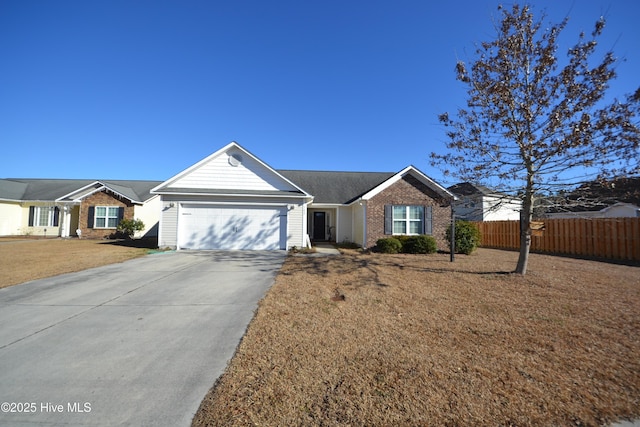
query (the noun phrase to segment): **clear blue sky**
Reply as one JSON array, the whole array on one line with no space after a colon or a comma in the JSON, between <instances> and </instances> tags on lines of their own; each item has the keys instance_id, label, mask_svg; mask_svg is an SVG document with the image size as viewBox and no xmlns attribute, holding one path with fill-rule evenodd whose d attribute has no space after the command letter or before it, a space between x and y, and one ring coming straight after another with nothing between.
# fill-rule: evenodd
<instances>
[{"instance_id":1,"label":"clear blue sky","mask_svg":"<svg viewBox=\"0 0 640 427\"><path fill-rule=\"evenodd\" d=\"M446 134L437 121L437 114L464 106L465 94L453 71L457 59L472 60L473 43L494 39L493 19L498 19L497 1L355 0L120 1L68 1L0 0L0 177L55 178L167 179L234 140L276 169L398 171L411 163L446 184L428 162L430 151L442 152ZM640 2L633 0L533 0L534 12L545 11L555 23L568 14L572 19L563 36L560 54L576 41L580 30L590 33L599 15L608 18L601 46L627 61L618 64L619 75L610 92L619 97L640 87Z\"/></svg>"}]
</instances>

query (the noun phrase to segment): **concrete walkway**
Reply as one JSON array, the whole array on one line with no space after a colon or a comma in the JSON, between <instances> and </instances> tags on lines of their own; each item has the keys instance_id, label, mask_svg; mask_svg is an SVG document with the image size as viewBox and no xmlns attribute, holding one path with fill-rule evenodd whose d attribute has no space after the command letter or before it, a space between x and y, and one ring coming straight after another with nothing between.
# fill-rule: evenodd
<instances>
[{"instance_id":1,"label":"concrete walkway","mask_svg":"<svg viewBox=\"0 0 640 427\"><path fill-rule=\"evenodd\" d=\"M152 255L126 262L0 289L0 421L0 425L41 426L188 426L206 393L225 369L248 325L260 300L271 285L285 258L284 251L266 252L180 252Z\"/></svg>"},{"instance_id":2,"label":"concrete walkway","mask_svg":"<svg viewBox=\"0 0 640 427\"><path fill-rule=\"evenodd\" d=\"M340 251L336 249L333 245L329 244L324 244L320 243L322 244L317 244L312 247L316 250L316 254L318 254L318 256L322 256L341 255Z\"/></svg>"}]
</instances>

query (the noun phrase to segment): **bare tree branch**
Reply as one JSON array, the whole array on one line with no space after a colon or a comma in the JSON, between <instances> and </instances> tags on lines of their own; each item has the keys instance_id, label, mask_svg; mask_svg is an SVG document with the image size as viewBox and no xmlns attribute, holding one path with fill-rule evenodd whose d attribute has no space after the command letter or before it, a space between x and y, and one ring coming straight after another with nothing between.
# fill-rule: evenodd
<instances>
[{"instance_id":1,"label":"bare tree branch","mask_svg":"<svg viewBox=\"0 0 640 427\"><path fill-rule=\"evenodd\" d=\"M616 77L616 59L612 51L605 52L599 60L593 59L597 52L597 41L606 26L604 18L598 18L590 35L580 34L576 43L566 53L566 59L561 62L558 57L558 38L567 25L568 18L557 24L544 25L545 15L536 20L529 7L515 4L510 9L499 7L503 20L496 24L496 39L476 44L475 59L469 65L458 59L455 68L456 78L467 87L467 107L458 109L455 119L445 112L438 119L447 129L447 154L431 153L431 163L443 170L445 174L469 182L498 182L501 191L522 199L521 230L521 251L516 271L525 275L531 236L530 224L536 199L548 196L562 190L568 191L589 180L618 176L640 175L640 126L640 88L622 101L604 102L610 81Z\"/></svg>"}]
</instances>

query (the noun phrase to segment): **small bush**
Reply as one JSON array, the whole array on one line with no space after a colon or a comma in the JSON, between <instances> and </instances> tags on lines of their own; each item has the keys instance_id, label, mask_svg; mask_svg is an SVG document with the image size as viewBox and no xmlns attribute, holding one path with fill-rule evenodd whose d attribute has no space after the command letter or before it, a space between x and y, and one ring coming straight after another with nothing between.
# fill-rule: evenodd
<instances>
[{"instance_id":1,"label":"small bush","mask_svg":"<svg viewBox=\"0 0 640 427\"><path fill-rule=\"evenodd\" d=\"M403 244L402 250L404 253L417 254L429 254L437 252L437 244L436 240L432 236L426 235L417 235L415 236L406 236L405 242Z\"/></svg>"},{"instance_id":2,"label":"small bush","mask_svg":"<svg viewBox=\"0 0 640 427\"><path fill-rule=\"evenodd\" d=\"M376 248L378 252L392 254L399 253L402 249L402 243L398 239L394 237L384 238L377 240L376 244Z\"/></svg>"},{"instance_id":3,"label":"small bush","mask_svg":"<svg viewBox=\"0 0 640 427\"><path fill-rule=\"evenodd\" d=\"M340 243L337 243L337 247L343 249L358 249L362 247L356 243L347 241L346 240Z\"/></svg>"},{"instance_id":4,"label":"small bush","mask_svg":"<svg viewBox=\"0 0 640 427\"><path fill-rule=\"evenodd\" d=\"M135 232L144 230L145 226L142 220L136 219L122 219L117 227L117 231L130 238L135 234Z\"/></svg>"},{"instance_id":5,"label":"small bush","mask_svg":"<svg viewBox=\"0 0 640 427\"><path fill-rule=\"evenodd\" d=\"M478 246L481 240L481 235L477 226L469 221L460 220L456 220L455 225L455 247L456 253L460 253L468 255L472 253ZM449 226L446 231L446 238L449 243L451 242L451 226Z\"/></svg>"}]
</instances>

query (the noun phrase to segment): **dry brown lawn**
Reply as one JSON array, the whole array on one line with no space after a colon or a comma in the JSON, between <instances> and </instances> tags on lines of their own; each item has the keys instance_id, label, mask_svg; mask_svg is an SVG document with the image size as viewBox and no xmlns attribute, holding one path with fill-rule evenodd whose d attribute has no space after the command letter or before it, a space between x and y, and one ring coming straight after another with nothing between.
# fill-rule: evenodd
<instances>
[{"instance_id":1,"label":"dry brown lawn","mask_svg":"<svg viewBox=\"0 0 640 427\"><path fill-rule=\"evenodd\" d=\"M138 248L125 245L121 242L108 240L68 239L34 239L0 238L0 288L26 282L28 281L120 262L146 254L147 250L143 248Z\"/></svg>"},{"instance_id":2,"label":"dry brown lawn","mask_svg":"<svg viewBox=\"0 0 640 427\"><path fill-rule=\"evenodd\" d=\"M553 426L602 425L625 417L640 417L640 268L589 261L532 254L529 274L524 277L508 274L516 265L517 253L482 248L471 256L459 256L453 265L446 255L416 256L348 253L339 257L289 257L270 292L262 302L225 374L204 400L192 425L248 425L457 426L478 425L501 426Z\"/></svg>"}]
</instances>

